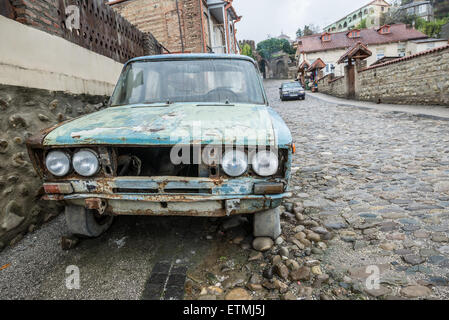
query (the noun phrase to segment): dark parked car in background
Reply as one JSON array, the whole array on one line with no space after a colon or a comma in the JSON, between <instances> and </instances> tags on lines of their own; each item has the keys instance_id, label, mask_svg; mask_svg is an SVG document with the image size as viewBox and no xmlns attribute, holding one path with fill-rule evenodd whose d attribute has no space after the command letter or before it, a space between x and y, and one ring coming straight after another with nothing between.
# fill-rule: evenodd
<instances>
[{"instance_id":1,"label":"dark parked car in background","mask_svg":"<svg viewBox=\"0 0 449 320\"><path fill-rule=\"evenodd\" d=\"M299 82L289 82L287 83L283 83L279 89L280 89L280 98L283 102L284 101L288 99L299 99L304 100L305 98L305 92L303 88Z\"/></svg>"}]
</instances>

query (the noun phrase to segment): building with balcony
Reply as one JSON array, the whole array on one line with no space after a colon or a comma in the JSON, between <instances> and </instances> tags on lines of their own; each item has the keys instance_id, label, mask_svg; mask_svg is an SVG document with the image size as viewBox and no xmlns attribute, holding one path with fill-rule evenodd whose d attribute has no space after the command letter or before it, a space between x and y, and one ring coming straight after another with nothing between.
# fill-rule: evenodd
<instances>
[{"instance_id":1,"label":"building with balcony","mask_svg":"<svg viewBox=\"0 0 449 320\"><path fill-rule=\"evenodd\" d=\"M400 7L399 8L400 11L406 11L404 12L408 15L414 15L423 19L427 21L429 21L433 20L434 16L434 12L432 4L430 1L416 1Z\"/></svg>"},{"instance_id":2,"label":"building with balcony","mask_svg":"<svg viewBox=\"0 0 449 320\"><path fill-rule=\"evenodd\" d=\"M239 48L236 33L237 33L236 24L240 19L232 5L233 0L116 0L107 2L111 7L143 32L151 32L163 46L167 52L204 53L209 52L238 54Z\"/></svg>"},{"instance_id":3,"label":"building with balcony","mask_svg":"<svg viewBox=\"0 0 449 320\"><path fill-rule=\"evenodd\" d=\"M369 28L376 27L380 27L380 21L382 14L388 12L392 6L389 3L383 0L375 0L370 2L364 6L350 13L341 19L325 27L323 31L331 33L346 31L356 28L364 19L366 22L366 27Z\"/></svg>"}]
</instances>

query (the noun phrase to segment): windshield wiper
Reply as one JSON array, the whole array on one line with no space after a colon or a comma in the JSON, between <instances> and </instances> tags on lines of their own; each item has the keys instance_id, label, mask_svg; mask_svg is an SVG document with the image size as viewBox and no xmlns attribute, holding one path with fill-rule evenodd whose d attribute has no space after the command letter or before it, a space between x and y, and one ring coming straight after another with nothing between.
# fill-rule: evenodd
<instances>
[{"instance_id":1,"label":"windshield wiper","mask_svg":"<svg viewBox=\"0 0 449 320\"><path fill-rule=\"evenodd\" d=\"M166 107L174 103L172 102L168 101L164 103L162 102L146 102L135 104L136 105L131 108L136 108L153 107Z\"/></svg>"}]
</instances>

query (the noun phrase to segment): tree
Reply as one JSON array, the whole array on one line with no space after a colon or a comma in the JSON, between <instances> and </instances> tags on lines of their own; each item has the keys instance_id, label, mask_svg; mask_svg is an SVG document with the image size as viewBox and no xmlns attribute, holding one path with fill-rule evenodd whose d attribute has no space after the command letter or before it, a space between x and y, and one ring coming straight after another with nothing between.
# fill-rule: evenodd
<instances>
[{"instance_id":1,"label":"tree","mask_svg":"<svg viewBox=\"0 0 449 320\"><path fill-rule=\"evenodd\" d=\"M304 26L303 35L306 36L307 36L319 33L320 32L320 28L319 27L314 25L315 24L309 24L311 25L306 25Z\"/></svg>"},{"instance_id":2,"label":"tree","mask_svg":"<svg viewBox=\"0 0 449 320\"><path fill-rule=\"evenodd\" d=\"M417 18L416 21L415 27L420 31L426 34L427 36L432 37L438 37L444 24L448 23L449 19L448 18L436 19L433 21L427 21L421 18Z\"/></svg>"},{"instance_id":3,"label":"tree","mask_svg":"<svg viewBox=\"0 0 449 320\"><path fill-rule=\"evenodd\" d=\"M360 23L354 28L358 29L366 29L367 27L367 22L366 18L364 19L362 19Z\"/></svg>"},{"instance_id":4,"label":"tree","mask_svg":"<svg viewBox=\"0 0 449 320\"><path fill-rule=\"evenodd\" d=\"M266 40L265 40L257 44L257 51L262 57L266 59L270 59L273 55L275 53L280 52L284 52L288 54L293 54L296 52L295 51L291 45L288 40L284 39L271 38Z\"/></svg>"},{"instance_id":5,"label":"tree","mask_svg":"<svg viewBox=\"0 0 449 320\"><path fill-rule=\"evenodd\" d=\"M250 45L246 43L241 50L241 54L247 56L248 56L254 59L254 58L251 46Z\"/></svg>"},{"instance_id":6,"label":"tree","mask_svg":"<svg viewBox=\"0 0 449 320\"><path fill-rule=\"evenodd\" d=\"M416 29L422 32L430 37L437 37L441 31L443 25L449 22L449 16L447 12L441 11L445 14L442 18L438 18L436 13L436 19L432 21L427 21L415 15L407 14L406 10L393 9L389 12L382 15L381 20L381 25L388 24L404 23L410 25L414 25ZM443 8L447 1L449 11L449 0L433 0L432 2L436 9L436 4L444 5L439 8ZM407 0L402 0L402 5L407 4Z\"/></svg>"},{"instance_id":7,"label":"tree","mask_svg":"<svg viewBox=\"0 0 449 320\"><path fill-rule=\"evenodd\" d=\"M303 36L303 32L301 28L298 28L297 32L296 30L296 35L298 38Z\"/></svg>"}]
</instances>

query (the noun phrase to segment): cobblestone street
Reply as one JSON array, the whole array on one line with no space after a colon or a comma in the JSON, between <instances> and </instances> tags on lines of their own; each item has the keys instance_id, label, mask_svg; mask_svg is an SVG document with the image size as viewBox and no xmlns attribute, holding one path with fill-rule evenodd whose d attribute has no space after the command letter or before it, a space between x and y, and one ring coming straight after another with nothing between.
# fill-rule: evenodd
<instances>
[{"instance_id":1,"label":"cobblestone street","mask_svg":"<svg viewBox=\"0 0 449 320\"><path fill-rule=\"evenodd\" d=\"M292 132L297 151L294 157L292 183L293 196L284 202L281 219L282 235L275 241L254 241L250 224L244 216L215 219L188 217L117 217L111 229L99 238L82 240L75 249L62 251L59 244L61 236L68 235L63 214L28 235L19 243L0 252L0 266L7 266L0 273L0 299L200 299L204 300L227 299L400 299L405 298L448 299L449 237L449 131L447 122L394 111L352 107L326 102L308 94L305 101L280 102L278 94L280 81L266 81L265 86L272 106L286 121ZM78 290L68 290L65 285L66 267L72 265L79 267L82 287ZM380 286L366 287L372 283L377 270L380 274Z\"/></svg>"},{"instance_id":2,"label":"cobblestone street","mask_svg":"<svg viewBox=\"0 0 449 320\"><path fill-rule=\"evenodd\" d=\"M353 294L366 293L375 297L400 296L413 298L428 296L447 299L449 295L448 285L449 249L448 241L449 221L449 131L446 120L431 120L400 112L387 112L330 104L309 96L303 101L280 102L278 96L279 81L266 82L266 88L272 105L286 121L292 132L297 151L294 160L294 172L292 184L294 196L286 206L301 222L294 232L315 226L315 232L325 234L330 231L335 235L327 244L328 248L322 258L325 271L340 285L334 295L350 290ZM381 273L381 287L376 290L364 290L363 283L356 281L367 277L365 270L367 265L378 265ZM321 254L322 249L315 249L315 253Z\"/></svg>"}]
</instances>

